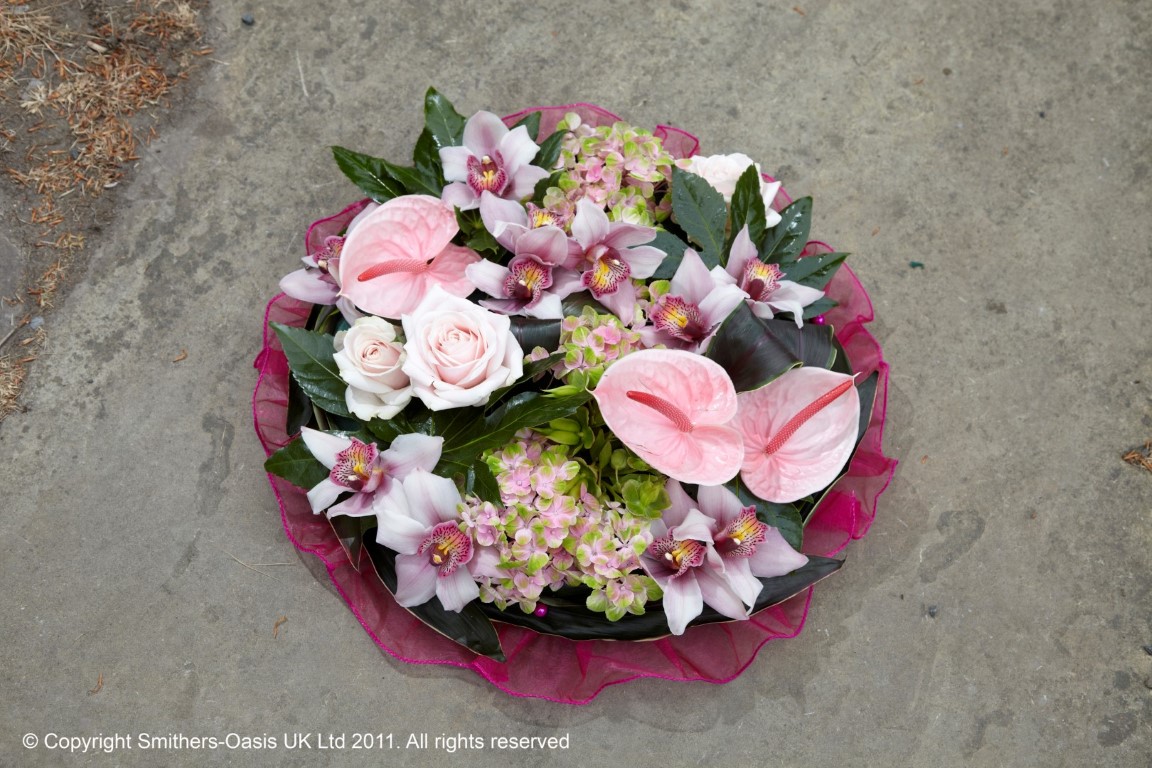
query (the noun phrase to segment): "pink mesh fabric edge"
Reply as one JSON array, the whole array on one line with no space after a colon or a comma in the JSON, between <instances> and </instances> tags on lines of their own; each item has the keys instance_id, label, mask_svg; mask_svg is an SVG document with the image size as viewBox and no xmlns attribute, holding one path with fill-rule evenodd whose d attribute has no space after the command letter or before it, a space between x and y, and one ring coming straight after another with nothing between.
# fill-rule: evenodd
<instances>
[{"instance_id":1,"label":"pink mesh fabric edge","mask_svg":"<svg viewBox=\"0 0 1152 768\"><path fill-rule=\"evenodd\" d=\"M504 664L478 656L429 629L395 601L369 565L357 573L324 517L312 515L304 490L268 474L287 536L297 549L321 559L334 586L374 642L386 653L406 663L443 665L470 669L509 695L585 705L607 687L639 678L725 683L739 676L769 640L795 637L804 626L813 590L760 612L747 621L692 627L684 635L647 642L573 641L502 624L496 626L507 660ZM841 304L826 315L856 372L880 372L875 405L867 431L847 471L813 513L806 528L804 552L831 556L866 533L875 515L876 501L889 482L897 462L883 454L882 439L887 397L888 370L879 345L864 326L873 319L871 302L854 274L844 266L826 291ZM289 367L269 322L304 326L311 306L281 294L270 300L265 313L262 350L255 360L258 376L252 404L255 429L268 456L292 439L285 431ZM590 123L614 122L620 118L592 104L528 109L504 118L509 125L536 109L542 111L541 136L550 134L566 111L576 111ZM338 234L367 202L362 201L310 226L305 239L308 253L318 249L326 236ZM657 130L675 156L689 156L699 148L696 138L676 128L662 127ZM810 243L805 254L831 251L824 243ZM775 203L785 205L789 197L782 192Z\"/></svg>"}]
</instances>

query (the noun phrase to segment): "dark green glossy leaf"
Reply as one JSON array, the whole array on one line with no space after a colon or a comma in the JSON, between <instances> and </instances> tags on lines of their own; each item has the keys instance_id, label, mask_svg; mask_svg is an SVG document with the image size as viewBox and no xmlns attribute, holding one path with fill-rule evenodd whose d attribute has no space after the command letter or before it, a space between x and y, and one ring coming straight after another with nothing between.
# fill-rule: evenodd
<instances>
[{"instance_id":1,"label":"dark green glossy leaf","mask_svg":"<svg viewBox=\"0 0 1152 768\"><path fill-rule=\"evenodd\" d=\"M286 422L286 434L291 435L298 433L302 427L308 424L312 418L312 402L293 377L288 378L288 398Z\"/></svg>"},{"instance_id":2,"label":"dark green glossy leaf","mask_svg":"<svg viewBox=\"0 0 1152 768\"><path fill-rule=\"evenodd\" d=\"M647 244L656 248L668 254L651 278L655 280L669 280L673 277L683 258L685 250L689 247L681 238L665 230L657 230L656 238Z\"/></svg>"},{"instance_id":3,"label":"dark green glossy leaf","mask_svg":"<svg viewBox=\"0 0 1152 768\"><path fill-rule=\"evenodd\" d=\"M413 160L416 171L439 188L443 188L442 165L439 155L438 147L431 133L425 128L421 133L414 147Z\"/></svg>"},{"instance_id":4,"label":"dark green glossy leaf","mask_svg":"<svg viewBox=\"0 0 1152 768\"><path fill-rule=\"evenodd\" d=\"M491 620L529 628L540 633L559 635L575 640L594 639L619 640L650 640L670 635L661 601L648 604L646 613L639 615L627 615L615 622L608 620L604 614L591 611L570 594L553 604L546 591L541 602L548 604L548 612L542 617L523 613L515 606L503 612L491 604L481 604L480 608ZM801 592L839 569L844 561L810 555L807 565L787 575L773 578L761 578L762 588L753 610L756 612L780 603ZM689 626L732 621L706 605L704 611Z\"/></svg>"},{"instance_id":5,"label":"dark green glossy leaf","mask_svg":"<svg viewBox=\"0 0 1152 768\"><path fill-rule=\"evenodd\" d=\"M536 141L540 130L541 112L535 111L527 115L510 127L510 130L521 126L525 127L529 138L534 142Z\"/></svg>"},{"instance_id":6,"label":"dark green glossy leaf","mask_svg":"<svg viewBox=\"0 0 1152 768\"><path fill-rule=\"evenodd\" d=\"M721 365L732 379L738 393L757 389L792 368L800 364L801 360L776 334L769 332L763 320L755 316L745 302L730 314L714 337L705 356Z\"/></svg>"},{"instance_id":7,"label":"dark green glossy leaf","mask_svg":"<svg viewBox=\"0 0 1152 768\"><path fill-rule=\"evenodd\" d=\"M548 396L541 392L531 391L513 395L486 417L480 409L462 408L436 413L437 433L445 439L441 462L471 465L485 450L501 448L521 429L537 426L570 415L592 397L588 391L560 397Z\"/></svg>"},{"instance_id":8,"label":"dark green glossy leaf","mask_svg":"<svg viewBox=\"0 0 1152 768\"><path fill-rule=\"evenodd\" d=\"M567 133L563 131L557 131L548 137L540 144L540 148L533 161L532 164L550 171L554 169L560 156L564 139ZM550 182L548 186L554 186Z\"/></svg>"},{"instance_id":9,"label":"dark green glossy leaf","mask_svg":"<svg viewBox=\"0 0 1152 768\"><path fill-rule=\"evenodd\" d=\"M376 202L380 203L404 195L406 191L404 185L389 173L386 161L337 146L332 147L333 156L340 170L365 194Z\"/></svg>"},{"instance_id":10,"label":"dark green glossy leaf","mask_svg":"<svg viewBox=\"0 0 1152 768\"><path fill-rule=\"evenodd\" d=\"M834 345L834 328L829 325L805 324L798 329L793 319L773 318L762 321L766 330L786 347L804 365L827 368L832 364L836 353Z\"/></svg>"},{"instance_id":11,"label":"dark green glossy leaf","mask_svg":"<svg viewBox=\"0 0 1152 768\"><path fill-rule=\"evenodd\" d=\"M334 414L347 417L351 415L346 406L345 393L347 385L340 377L334 358L333 337L299 328L273 323L270 325L277 334L289 363L292 375L317 407Z\"/></svg>"},{"instance_id":12,"label":"dark green glossy leaf","mask_svg":"<svg viewBox=\"0 0 1152 768\"><path fill-rule=\"evenodd\" d=\"M701 177L672 166L672 215L674 220L700 248L700 256L708 268L718 265L725 241L725 228L727 220L727 209L723 196Z\"/></svg>"},{"instance_id":13,"label":"dark green glossy leaf","mask_svg":"<svg viewBox=\"0 0 1152 768\"><path fill-rule=\"evenodd\" d=\"M487 251L493 253L498 253L500 249L500 245L492 235L486 230L479 230L466 243L467 247L475 251Z\"/></svg>"},{"instance_id":14,"label":"dark green glossy leaf","mask_svg":"<svg viewBox=\"0 0 1152 768\"><path fill-rule=\"evenodd\" d=\"M465 118L456 111L450 102L433 88L429 88L425 97L425 125L433 140L438 148L461 145L465 122Z\"/></svg>"},{"instance_id":15,"label":"dark green glossy leaf","mask_svg":"<svg viewBox=\"0 0 1152 768\"><path fill-rule=\"evenodd\" d=\"M381 159L384 168L394 178L400 182L410 194L427 194L437 197L441 194L442 188L434 177L427 177L416 168L397 166Z\"/></svg>"},{"instance_id":16,"label":"dark green glossy leaf","mask_svg":"<svg viewBox=\"0 0 1152 768\"><path fill-rule=\"evenodd\" d=\"M811 225L812 205L812 197L805 197L796 200L780 212L781 220L775 227L767 230L759 251L761 261L769 263L796 260L807 243Z\"/></svg>"},{"instance_id":17,"label":"dark green glossy leaf","mask_svg":"<svg viewBox=\"0 0 1152 768\"><path fill-rule=\"evenodd\" d=\"M766 228L765 202L760 191L761 178L754 165L750 165L738 180L733 193L729 218L729 232L723 254L722 263L727 264L728 253L735 238L746 225L752 244L759 243Z\"/></svg>"},{"instance_id":18,"label":"dark green glossy leaf","mask_svg":"<svg viewBox=\"0 0 1152 768\"><path fill-rule=\"evenodd\" d=\"M543 201L548 190L552 187L558 186L558 179L563 171L556 171L539 181L534 188L531 201L538 206L542 206Z\"/></svg>"},{"instance_id":19,"label":"dark green glossy leaf","mask_svg":"<svg viewBox=\"0 0 1152 768\"><path fill-rule=\"evenodd\" d=\"M354 570L360 571L361 556L363 551L363 543L365 532L372 531L373 538L377 524L375 514L362 517L350 517L342 515L338 515L329 519L330 524L341 544Z\"/></svg>"},{"instance_id":20,"label":"dark green glossy leaf","mask_svg":"<svg viewBox=\"0 0 1152 768\"><path fill-rule=\"evenodd\" d=\"M838 306L838 302L825 296L817 300L804 308L803 315L803 319L807 320L824 314Z\"/></svg>"},{"instance_id":21,"label":"dark green glossy leaf","mask_svg":"<svg viewBox=\"0 0 1152 768\"><path fill-rule=\"evenodd\" d=\"M793 261L783 262L779 265L784 273L784 279L820 290L824 289L849 254L837 252L809 256Z\"/></svg>"},{"instance_id":22,"label":"dark green glossy leaf","mask_svg":"<svg viewBox=\"0 0 1152 768\"><path fill-rule=\"evenodd\" d=\"M268 457L264 465L265 471L278 476L299 488L310 489L329 476L330 471L313 456L302 439L298 437Z\"/></svg>"},{"instance_id":23,"label":"dark green glossy leaf","mask_svg":"<svg viewBox=\"0 0 1152 768\"><path fill-rule=\"evenodd\" d=\"M531 351L537 347L541 347L547 350L555 350L559 344L562 320L552 319L548 320L523 316L511 316L511 331L523 351Z\"/></svg>"},{"instance_id":24,"label":"dark green glossy leaf","mask_svg":"<svg viewBox=\"0 0 1152 768\"><path fill-rule=\"evenodd\" d=\"M496 505L503 505L497 480L487 465L482 461L475 461L465 474L465 482L464 493L475 496L484 501L490 502Z\"/></svg>"},{"instance_id":25,"label":"dark green glossy leaf","mask_svg":"<svg viewBox=\"0 0 1152 768\"><path fill-rule=\"evenodd\" d=\"M435 435L434 426L429 412L418 403L413 403L404 411L390 419L372 419L363 425L372 436L387 446L400 435L418 433L428 435Z\"/></svg>"},{"instance_id":26,"label":"dark green glossy leaf","mask_svg":"<svg viewBox=\"0 0 1152 768\"><path fill-rule=\"evenodd\" d=\"M434 596L430 601L420 605L407 608L409 612L436 632L480 655L486 656L500 662L506 661L499 639L490 621L481 610L478 601L474 601L465 606L459 613L445 610ZM386 588L395 595L397 587L397 580L395 563L396 553L376 542L374 528L362 535L363 549L368 552L378 576Z\"/></svg>"}]
</instances>

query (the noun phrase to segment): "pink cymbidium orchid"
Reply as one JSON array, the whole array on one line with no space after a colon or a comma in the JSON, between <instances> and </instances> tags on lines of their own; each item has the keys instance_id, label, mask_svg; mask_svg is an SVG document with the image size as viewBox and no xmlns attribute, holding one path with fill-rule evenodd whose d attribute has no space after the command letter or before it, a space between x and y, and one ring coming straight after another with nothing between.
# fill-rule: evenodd
<instances>
[{"instance_id":1,"label":"pink cymbidium orchid","mask_svg":"<svg viewBox=\"0 0 1152 768\"><path fill-rule=\"evenodd\" d=\"M724 561L726 574L732 587L749 607L753 607L763 585L757 577L779 577L806 565L808 558L791 547L778 530L758 520L755 507L743 505L736 495L722 486L700 486L696 501L692 500L676 482L670 480L666 487L674 507L686 505L698 509L713 522L712 529L714 547Z\"/></svg>"},{"instance_id":2,"label":"pink cymbidium orchid","mask_svg":"<svg viewBox=\"0 0 1152 768\"><path fill-rule=\"evenodd\" d=\"M636 290L631 278L644 279L652 276L667 254L655 247L642 245L656 238L656 230L645 226L618 221L610 222L606 213L600 206L585 198L577 202L571 228L572 234L583 250L582 267L582 283L597 300L615 314L626 324L633 323L636 298Z\"/></svg>"},{"instance_id":3,"label":"pink cymbidium orchid","mask_svg":"<svg viewBox=\"0 0 1152 768\"><path fill-rule=\"evenodd\" d=\"M852 453L859 427L860 402L853 376L807 366L788 371L762 388L738 395L739 409L735 422L743 436L744 457L740 472L742 481L757 497L776 503L790 503L823 489L835 479Z\"/></svg>"},{"instance_id":4,"label":"pink cymbidium orchid","mask_svg":"<svg viewBox=\"0 0 1152 768\"><path fill-rule=\"evenodd\" d=\"M648 309L648 320L653 324L638 331L645 345L650 347L662 344L666 347L700 353L705 350L720 325L745 298L745 293L738 287L711 274L695 250L687 249L679 266L671 281L669 292L659 297Z\"/></svg>"},{"instance_id":5,"label":"pink cymbidium orchid","mask_svg":"<svg viewBox=\"0 0 1152 768\"><path fill-rule=\"evenodd\" d=\"M558 319L563 317L562 300L581 288L580 276L562 266L569 261L568 237L558 227L547 226L520 232L511 239L514 256L506 267L484 259L465 268L467 276L475 286L494 298L478 302L481 306L506 314L518 314L544 319Z\"/></svg>"},{"instance_id":6,"label":"pink cymbidium orchid","mask_svg":"<svg viewBox=\"0 0 1152 768\"><path fill-rule=\"evenodd\" d=\"M469 602L479 596L479 589L469 570L475 549L473 542L461 529L459 509L462 499L454 483L449 479L416 469L397 483L397 491L379 497L373 508L378 520L377 542L396 551L397 589L395 595L398 604L405 607L421 605L436 595L446 610L458 612Z\"/></svg>"},{"instance_id":7,"label":"pink cymbidium orchid","mask_svg":"<svg viewBox=\"0 0 1152 768\"><path fill-rule=\"evenodd\" d=\"M431 470L440 458L444 438L417 434L402 435L393 440L389 448L381 452L375 444L363 442L353 437L344 437L305 427L301 431L301 437L314 457L330 470L329 476L307 492L307 497L314 513L318 514L327 509L328 518L338 515L357 517L373 514L371 506L377 496L391 491L394 482L417 470ZM354 495L339 504L333 504L341 494L350 492Z\"/></svg>"},{"instance_id":8,"label":"pink cymbidium orchid","mask_svg":"<svg viewBox=\"0 0 1152 768\"><path fill-rule=\"evenodd\" d=\"M690 499L681 491L679 496L671 496L672 504L664 513L662 519L653 521L650 529L654 540L640 556L641 564L646 573L656 581L663 591L663 604L669 627L673 635L682 635L689 622L701 613L705 603L725 616L739 620L748 618L750 606L731 581L723 558L716 548L713 536L714 521L690 503Z\"/></svg>"},{"instance_id":9,"label":"pink cymbidium orchid","mask_svg":"<svg viewBox=\"0 0 1152 768\"><path fill-rule=\"evenodd\" d=\"M482 193L487 192L506 199L519 200L531 195L537 183L548 175L548 170L530 164L540 148L529 136L525 125L510 130L497 115L481 110L466 121L463 134L463 146L445 147L439 149L445 180L451 182L442 191L442 200L465 211L479 207Z\"/></svg>"},{"instance_id":10,"label":"pink cymbidium orchid","mask_svg":"<svg viewBox=\"0 0 1152 768\"><path fill-rule=\"evenodd\" d=\"M279 284L281 290L290 297L315 304L332 305L337 302L340 286L337 278L339 258L345 238L338 236L326 237L322 249L302 258L306 268L297 270L283 277Z\"/></svg>"},{"instance_id":11,"label":"pink cymbidium orchid","mask_svg":"<svg viewBox=\"0 0 1152 768\"><path fill-rule=\"evenodd\" d=\"M737 397L732 381L721 366L709 359L685 350L637 350L607 367L593 393L605 422L617 438L655 469L681 482L714 485L725 483L738 473L745 453L740 432L729 423L736 414Z\"/></svg>"},{"instance_id":12,"label":"pink cymbidium orchid","mask_svg":"<svg viewBox=\"0 0 1152 768\"><path fill-rule=\"evenodd\" d=\"M475 288L465 273L467 266L481 260L478 253L450 242L459 230L454 211L436 198L425 195L409 195L390 199L363 219L349 234L343 246L340 261L340 296L349 298L360 309L382 317L396 319L413 311L433 286L438 285L452 295L466 298Z\"/></svg>"},{"instance_id":13,"label":"pink cymbidium orchid","mask_svg":"<svg viewBox=\"0 0 1152 768\"><path fill-rule=\"evenodd\" d=\"M537 229L558 229L563 233L565 221L547 209L538 208L530 202L525 206L518 202L500 198L490 193L486 192L481 194L480 211L485 228L495 239L509 251L516 253L518 240L526 234ZM565 266L573 269L578 266L583 255L583 249L575 239L565 236L568 254Z\"/></svg>"},{"instance_id":14,"label":"pink cymbidium orchid","mask_svg":"<svg viewBox=\"0 0 1152 768\"><path fill-rule=\"evenodd\" d=\"M776 312L792 313L798 328L803 325L803 309L825 295L822 291L787 280L782 279L783 273L778 265L761 262L756 249L749 236L746 224L733 241L728 262L725 268L713 267L712 274L718 280L736 285L746 296L755 315L765 319L773 317Z\"/></svg>"}]
</instances>

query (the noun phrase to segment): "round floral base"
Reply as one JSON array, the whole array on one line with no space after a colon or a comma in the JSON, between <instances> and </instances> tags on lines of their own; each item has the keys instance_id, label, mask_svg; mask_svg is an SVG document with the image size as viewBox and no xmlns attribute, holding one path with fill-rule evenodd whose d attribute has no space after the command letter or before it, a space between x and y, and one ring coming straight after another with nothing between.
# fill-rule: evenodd
<instances>
[{"instance_id":1,"label":"round floral base","mask_svg":"<svg viewBox=\"0 0 1152 768\"><path fill-rule=\"evenodd\" d=\"M300 551L319 558L332 583L377 645L393 657L411 663L467 667L509 694L576 704L588 702L607 686L642 677L722 683L739 676L768 640L795 637L803 626L812 596L810 585L839 566L831 557L867 532L896 462L884 455L881 445L889 374L879 346L865 326L874 317L868 295L850 270L842 266L822 288L821 313L806 322L833 328L841 371L855 375L852 381L866 403L846 467L839 461L833 484L807 496L800 551L825 569L790 588L788 580L778 582L778 599L740 620L692 624L678 633L654 633L648 642L606 639L574 639L549 633L547 600L525 613L514 603L502 613L489 604L486 611L498 638L499 652L482 655L469 648L469 637L444 636L444 624L433 630L411 607L401 607L384 581L388 551L364 536L366 524L346 525L357 517L316 514L316 495L288 481L283 470L268 473L288 537ZM316 319L317 297L294 289L297 299L281 293L267 305L263 348L255 363L259 375L253 402L256 430L268 456L275 457L299 441L293 433L308 420L300 411L318 403L303 401L278 329L310 327ZM530 125L544 148L574 114L584 126L615 126L620 118L595 106L581 104L528 110L503 118L505 126ZM307 264L314 271L335 238L340 238L366 206L367 200L312 225L306 234ZM616 314L656 332L678 331L672 299L653 299L643 312L629 316L625 307ZM677 210L659 211L659 183L655 195L601 201L615 219L636 219L636 206L646 204L651 217L677 219ZM659 127L651 134L674 159L696 155L696 138L677 129ZM765 176L761 186L770 217L793 209L787 193ZM485 155L472 179L484 180L519 172L513 164ZM435 135L447 103L432 90L426 103L429 136ZM537 198L553 211L578 210L560 186ZM629 390L630 397L675 421L684 416L651 396ZM801 241L795 248L799 260L833 253L824 243ZM443 198L468 211L470 189L456 187ZM524 308L525 296L509 291L500 306L513 314ZM379 166L392 182L404 187L406 168ZM683 346L666 335L652 337L654 349ZM342 170L356 182L358 171L337 152ZM589 265L583 285L595 290L599 276ZM680 223L694 245L703 249L691 227ZM354 304L362 311L374 300L359 295ZM700 479L687 472L684 483L694 489ZM639 454L656 468L662 457ZM735 363L727 363L736 380L743 374ZM737 190L730 209L744 205ZM795 417L787 427L793 432L803 425ZM596 296L609 308L618 300ZM445 155L445 176L450 175L450 157ZM540 269L560 265L537 260ZM609 408L603 416L611 427Z\"/></svg>"}]
</instances>

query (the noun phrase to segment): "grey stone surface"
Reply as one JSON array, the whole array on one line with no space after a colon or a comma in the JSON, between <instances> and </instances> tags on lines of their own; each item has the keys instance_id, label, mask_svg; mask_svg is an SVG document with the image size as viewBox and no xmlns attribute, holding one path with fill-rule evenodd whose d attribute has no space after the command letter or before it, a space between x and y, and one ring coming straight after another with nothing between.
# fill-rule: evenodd
<instances>
[{"instance_id":1,"label":"grey stone surface","mask_svg":"<svg viewBox=\"0 0 1152 768\"><path fill-rule=\"evenodd\" d=\"M0 425L0 584L0 764L17 766L670 765L1147 766L1152 755L1152 670L1151 475L1120 462L1120 453L1152 437L1152 219L1150 212L1152 3L832 2L619 4L600 0L568 4L265 0L255 5L217 1L209 18L215 62L179 122L146 151L115 223L99 241L88 276L50 320L50 346L30 377L29 410ZM582 709L507 697L466 671L406 666L381 655L341 601L302 568L281 530L248 411L262 305L299 255L303 226L357 196L336 172L325 147L334 143L400 159L419 133L421 94L433 84L466 112L581 100L601 103L643 126L667 120L699 134L707 151L745 151L776 172L793 194L816 196L817 236L855 254L851 263L875 299L877 334L893 367L887 449L903 461L869 537L850 546L845 571L818 588L807 628L798 639L768 645L743 677L725 686L648 681L616 686ZM119 752L83 758L19 745L22 734L281 734L295 731L570 736L570 749L546 753L327 750ZM295 563L256 573L237 563Z\"/></svg>"}]
</instances>

